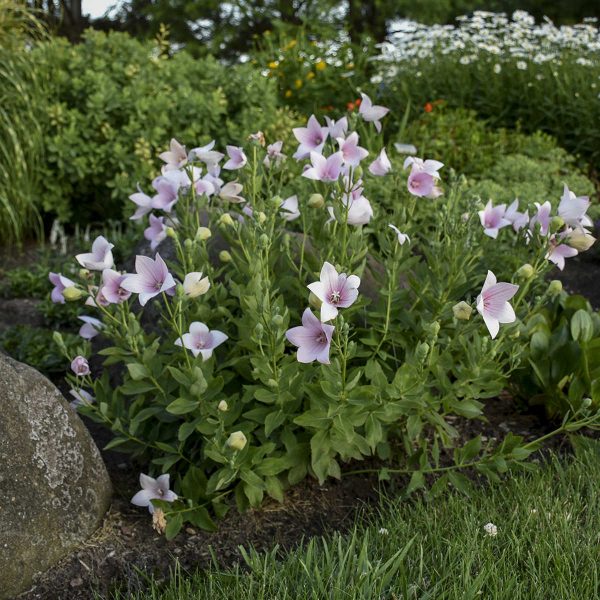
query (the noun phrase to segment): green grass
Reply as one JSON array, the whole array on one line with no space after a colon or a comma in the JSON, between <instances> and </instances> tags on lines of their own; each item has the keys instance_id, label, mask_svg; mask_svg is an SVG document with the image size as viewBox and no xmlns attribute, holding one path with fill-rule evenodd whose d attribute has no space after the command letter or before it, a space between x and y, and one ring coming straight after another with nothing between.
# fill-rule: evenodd
<instances>
[{"instance_id":1,"label":"green grass","mask_svg":"<svg viewBox=\"0 0 600 600\"><path fill-rule=\"evenodd\" d=\"M600 444L591 441L573 458L566 460L552 457L544 467L531 474L514 477L496 485L479 487L470 499L456 492L429 504L421 499L411 502L395 499L383 500L379 513L359 520L352 533L311 540L291 553L244 551L244 565L227 570L214 567L209 571L192 576L176 571L166 587L153 586L147 595L114 595L115 599L189 600L194 599L228 600L373 599L421 600L430 599L591 600L600 597L600 575L597 565L600 558ZM482 526L489 522L495 523L498 533L494 538L486 534Z\"/></svg>"}]
</instances>

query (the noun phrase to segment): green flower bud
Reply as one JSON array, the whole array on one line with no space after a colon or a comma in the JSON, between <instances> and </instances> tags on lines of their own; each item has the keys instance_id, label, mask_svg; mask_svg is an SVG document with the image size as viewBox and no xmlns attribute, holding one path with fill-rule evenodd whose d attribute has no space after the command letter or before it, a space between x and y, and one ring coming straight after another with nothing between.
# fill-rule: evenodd
<instances>
[{"instance_id":1,"label":"green flower bud","mask_svg":"<svg viewBox=\"0 0 600 600\"><path fill-rule=\"evenodd\" d=\"M239 431L231 433L226 443L228 447L232 448L234 450L239 451L243 450L247 443L247 439L243 432Z\"/></svg>"},{"instance_id":2,"label":"green flower bud","mask_svg":"<svg viewBox=\"0 0 600 600\"><path fill-rule=\"evenodd\" d=\"M267 381L267 385L271 388L277 388L278 386L278 384L276 380L274 379L270 379Z\"/></svg>"},{"instance_id":3,"label":"green flower bud","mask_svg":"<svg viewBox=\"0 0 600 600\"><path fill-rule=\"evenodd\" d=\"M80 299L84 294L82 290L74 286L72 286L64 289L62 293L65 300L70 301L75 301Z\"/></svg>"},{"instance_id":4,"label":"green flower bud","mask_svg":"<svg viewBox=\"0 0 600 600\"><path fill-rule=\"evenodd\" d=\"M234 222L230 214L228 213L224 213L220 218L218 222L220 224L218 225L229 226L233 226Z\"/></svg>"},{"instance_id":5,"label":"green flower bud","mask_svg":"<svg viewBox=\"0 0 600 600\"><path fill-rule=\"evenodd\" d=\"M361 166L358 166L354 171L355 178L360 179L362 178L363 174L363 170Z\"/></svg>"},{"instance_id":6,"label":"green flower bud","mask_svg":"<svg viewBox=\"0 0 600 600\"><path fill-rule=\"evenodd\" d=\"M452 310L455 318L459 320L469 320L471 315L473 311L472 307L467 303L462 301L453 306Z\"/></svg>"},{"instance_id":7,"label":"green flower bud","mask_svg":"<svg viewBox=\"0 0 600 600\"><path fill-rule=\"evenodd\" d=\"M526 263L519 268L516 273L517 277L524 280L531 278L535 273L534 269L532 265L528 263Z\"/></svg>"},{"instance_id":8,"label":"green flower bud","mask_svg":"<svg viewBox=\"0 0 600 600\"><path fill-rule=\"evenodd\" d=\"M282 324L283 326L284 318L279 314L277 314L273 316L272 320L272 324L277 327L280 327Z\"/></svg>"},{"instance_id":9,"label":"green flower bud","mask_svg":"<svg viewBox=\"0 0 600 600\"><path fill-rule=\"evenodd\" d=\"M90 271L87 269L80 269L79 272L79 277L83 279L87 279L90 275Z\"/></svg>"},{"instance_id":10,"label":"green flower bud","mask_svg":"<svg viewBox=\"0 0 600 600\"><path fill-rule=\"evenodd\" d=\"M225 400L221 400L218 404L217 409L222 412L227 412L229 407L228 408L228 404Z\"/></svg>"},{"instance_id":11,"label":"green flower bud","mask_svg":"<svg viewBox=\"0 0 600 600\"><path fill-rule=\"evenodd\" d=\"M311 195L308 201L308 206L312 208L322 208L324 205L324 199L322 195L317 193Z\"/></svg>"},{"instance_id":12,"label":"green flower bud","mask_svg":"<svg viewBox=\"0 0 600 600\"><path fill-rule=\"evenodd\" d=\"M549 285L548 289L548 293L551 295L557 295L561 293L563 288L562 282L559 280L552 280Z\"/></svg>"},{"instance_id":13,"label":"green flower bud","mask_svg":"<svg viewBox=\"0 0 600 600\"><path fill-rule=\"evenodd\" d=\"M176 237L176 233L173 227L167 227L165 231L167 237L174 238Z\"/></svg>"},{"instance_id":14,"label":"green flower bud","mask_svg":"<svg viewBox=\"0 0 600 600\"><path fill-rule=\"evenodd\" d=\"M587 397L582 400L582 407L585 408L589 408L592 404L592 399L588 397Z\"/></svg>"},{"instance_id":15,"label":"green flower bud","mask_svg":"<svg viewBox=\"0 0 600 600\"><path fill-rule=\"evenodd\" d=\"M199 227L197 230L195 238L196 240L201 242L205 241L211 237L212 233L210 229L206 227Z\"/></svg>"},{"instance_id":16,"label":"green flower bud","mask_svg":"<svg viewBox=\"0 0 600 600\"><path fill-rule=\"evenodd\" d=\"M554 216L551 221L551 227L553 231L557 231L563 227L565 223L564 222L563 218L559 216Z\"/></svg>"},{"instance_id":17,"label":"green flower bud","mask_svg":"<svg viewBox=\"0 0 600 600\"><path fill-rule=\"evenodd\" d=\"M271 201L277 208L280 207L284 200L279 196L277 195L271 199Z\"/></svg>"},{"instance_id":18,"label":"green flower bud","mask_svg":"<svg viewBox=\"0 0 600 600\"><path fill-rule=\"evenodd\" d=\"M192 240L188 238L189 239L185 239L184 243L184 247L187 251L191 251L193 247L193 242Z\"/></svg>"},{"instance_id":19,"label":"green flower bud","mask_svg":"<svg viewBox=\"0 0 600 600\"><path fill-rule=\"evenodd\" d=\"M259 242L259 246L264 249L268 248L270 242L269 238L267 234L264 233L260 235L258 242Z\"/></svg>"},{"instance_id":20,"label":"green flower bud","mask_svg":"<svg viewBox=\"0 0 600 600\"><path fill-rule=\"evenodd\" d=\"M430 347L428 343L424 342L419 344L418 343L416 350L415 355L417 359L421 362L425 361L430 350Z\"/></svg>"},{"instance_id":21,"label":"green flower bud","mask_svg":"<svg viewBox=\"0 0 600 600\"><path fill-rule=\"evenodd\" d=\"M257 323L254 330L256 337L260 340L262 337L264 333L264 328L262 324L261 323Z\"/></svg>"},{"instance_id":22,"label":"green flower bud","mask_svg":"<svg viewBox=\"0 0 600 600\"><path fill-rule=\"evenodd\" d=\"M264 224L267 219L267 215L264 212L260 211L255 214L260 225Z\"/></svg>"},{"instance_id":23,"label":"green flower bud","mask_svg":"<svg viewBox=\"0 0 600 600\"><path fill-rule=\"evenodd\" d=\"M320 309L322 302L312 291L311 293L310 291L308 300L311 307L316 309Z\"/></svg>"},{"instance_id":24,"label":"green flower bud","mask_svg":"<svg viewBox=\"0 0 600 600\"><path fill-rule=\"evenodd\" d=\"M232 261L232 257L230 253L226 250L224 250L219 253L219 258L221 262L226 263L230 262Z\"/></svg>"},{"instance_id":25,"label":"green flower bud","mask_svg":"<svg viewBox=\"0 0 600 600\"><path fill-rule=\"evenodd\" d=\"M426 329L427 333L431 336L436 338L439 333L440 329L440 325L439 322L435 321L427 326Z\"/></svg>"}]
</instances>

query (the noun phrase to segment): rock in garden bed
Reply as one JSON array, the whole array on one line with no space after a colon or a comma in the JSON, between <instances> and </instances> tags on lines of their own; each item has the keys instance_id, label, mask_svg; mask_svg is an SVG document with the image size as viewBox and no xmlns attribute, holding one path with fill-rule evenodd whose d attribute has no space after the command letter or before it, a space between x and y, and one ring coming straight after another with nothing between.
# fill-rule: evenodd
<instances>
[{"instance_id":1,"label":"rock in garden bed","mask_svg":"<svg viewBox=\"0 0 600 600\"><path fill-rule=\"evenodd\" d=\"M110 503L111 483L97 448L80 419L50 382L34 369L0 354L0 404L3 408L0 425L0 599L12 598L30 587L35 576L44 571L89 537L100 523Z\"/></svg>"}]
</instances>

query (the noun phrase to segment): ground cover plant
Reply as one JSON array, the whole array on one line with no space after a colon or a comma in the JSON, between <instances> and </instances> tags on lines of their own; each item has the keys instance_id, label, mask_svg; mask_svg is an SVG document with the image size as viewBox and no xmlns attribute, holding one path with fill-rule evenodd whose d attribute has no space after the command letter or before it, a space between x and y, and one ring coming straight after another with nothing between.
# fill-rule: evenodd
<instances>
[{"instance_id":1,"label":"ground cover plant","mask_svg":"<svg viewBox=\"0 0 600 600\"><path fill-rule=\"evenodd\" d=\"M284 489L310 474L323 483L328 477L341 477L347 462L373 456L386 463L379 475L384 479L395 473L411 474L408 492L424 487L427 474L439 474L431 493L439 493L449 484L466 491L471 485L461 470L470 467L493 479L508 470L530 468L526 460L540 445L512 434L494 445L477 436L461 447L448 417L480 418L485 403L506 387L525 357L526 347L518 342L528 317L561 291L544 278L554 264L564 268L565 259L589 248L594 240L589 231L589 199L564 188L556 190L555 203L483 205L464 192L459 179L442 182L442 162L413 156L389 158L379 133L389 110L362 93L359 110L322 124L313 116L293 133L299 145L290 149L256 131L243 146L226 145L226 158L213 143L188 150L174 139L162 155L162 174L132 195L133 220L144 222L152 256L137 255L134 273L115 271L112 243L101 235L76 260L82 268L76 280L51 272L54 302L84 302L91 308L85 337L106 339L104 370L92 373L87 355L74 356L55 336L71 366L70 386L82 413L112 429L116 438L109 444L148 462L150 474L140 475L141 490L131 501L150 510L154 526L172 538L186 521L206 529L235 502L239 509L259 505L266 495L281 501ZM591 397L574 395L554 434L598 425L600 401L592 384Z\"/></svg>"},{"instance_id":2,"label":"ground cover plant","mask_svg":"<svg viewBox=\"0 0 600 600\"><path fill-rule=\"evenodd\" d=\"M600 108L600 72L599 67L600 35L595 21L557 27L549 21L538 23L525 11L517 11L511 17L501 13L476 12L472 17L461 17L458 25L439 25L427 26L414 22L401 23L388 41L381 45L379 81L389 103L395 98L410 98L417 107L442 99L454 106L473 109L496 125L512 127L518 122L527 131L541 130L552 134L568 150L585 155L593 164L597 163L600 133L597 126Z\"/></svg>"},{"instance_id":3,"label":"ground cover plant","mask_svg":"<svg viewBox=\"0 0 600 600\"><path fill-rule=\"evenodd\" d=\"M226 570L217 563L210 569L193 575L177 570L165 585L153 584L149 592L128 594L116 592L110 597L162 600L208 597L227 600L247 598L268 599L306 598L357 599L375 597L424 599L504 598L508 594L518 600L543 600L554 597L569 599L594 598L600 584L595 566L597 561L598 501L596 482L600 474L599 443L588 440L574 458L552 456L537 472L512 478L508 481L476 489L468 499L457 491L433 502L422 497L410 503L399 497L384 496L380 513L361 515L353 532L307 541L293 552L283 553L276 548L267 553L259 553L250 548L245 549L242 565Z\"/></svg>"}]
</instances>

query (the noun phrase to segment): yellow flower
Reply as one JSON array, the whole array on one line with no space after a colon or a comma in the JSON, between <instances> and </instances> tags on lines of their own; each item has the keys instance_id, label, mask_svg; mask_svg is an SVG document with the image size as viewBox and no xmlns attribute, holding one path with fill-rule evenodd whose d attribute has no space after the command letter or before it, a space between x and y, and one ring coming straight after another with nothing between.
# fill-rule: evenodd
<instances>
[{"instance_id":1,"label":"yellow flower","mask_svg":"<svg viewBox=\"0 0 600 600\"><path fill-rule=\"evenodd\" d=\"M351 62L346 64L346 69L350 70L354 68L354 63Z\"/></svg>"},{"instance_id":2,"label":"yellow flower","mask_svg":"<svg viewBox=\"0 0 600 600\"><path fill-rule=\"evenodd\" d=\"M278 67L278 62L276 61L272 61L268 63L268 68L274 70Z\"/></svg>"},{"instance_id":3,"label":"yellow flower","mask_svg":"<svg viewBox=\"0 0 600 600\"><path fill-rule=\"evenodd\" d=\"M292 49L297 44L297 40L295 39L292 39L284 48L285 51Z\"/></svg>"},{"instance_id":4,"label":"yellow flower","mask_svg":"<svg viewBox=\"0 0 600 600\"><path fill-rule=\"evenodd\" d=\"M295 85L296 89L300 89L302 87L303 83L302 79L296 79L295 81Z\"/></svg>"},{"instance_id":5,"label":"yellow flower","mask_svg":"<svg viewBox=\"0 0 600 600\"><path fill-rule=\"evenodd\" d=\"M310 80L314 79L315 75L315 73L311 71L309 71L306 76L306 79L310 81Z\"/></svg>"},{"instance_id":6,"label":"yellow flower","mask_svg":"<svg viewBox=\"0 0 600 600\"><path fill-rule=\"evenodd\" d=\"M326 68L327 64L323 60L319 60L315 65L315 68L320 71L322 71Z\"/></svg>"},{"instance_id":7,"label":"yellow flower","mask_svg":"<svg viewBox=\"0 0 600 600\"><path fill-rule=\"evenodd\" d=\"M286 98L290 98L293 95L291 90L289 88L287 91L286 89L285 96Z\"/></svg>"}]
</instances>

